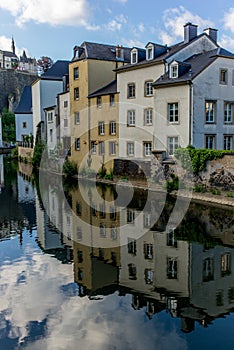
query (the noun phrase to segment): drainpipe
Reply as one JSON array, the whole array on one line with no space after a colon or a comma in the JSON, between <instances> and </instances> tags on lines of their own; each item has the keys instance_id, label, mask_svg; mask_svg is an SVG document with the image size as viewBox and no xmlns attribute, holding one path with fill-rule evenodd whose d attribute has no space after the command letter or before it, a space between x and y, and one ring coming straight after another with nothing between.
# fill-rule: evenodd
<instances>
[{"instance_id":1,"label":"drainpipe","mask_svg":"<svg viewBox=\"0 0 234 350\"><path fill-rule=\"evenodd\" d=\"M192 145L193 143L193 86L192 82L189 82L189 145Z\"/></svg>"}]
</instances>

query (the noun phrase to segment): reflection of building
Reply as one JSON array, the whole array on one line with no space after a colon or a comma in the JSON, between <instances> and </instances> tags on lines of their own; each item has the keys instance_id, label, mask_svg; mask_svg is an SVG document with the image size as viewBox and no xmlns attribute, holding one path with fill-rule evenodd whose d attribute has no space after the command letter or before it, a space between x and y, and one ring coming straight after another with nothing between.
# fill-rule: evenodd
<instances>
[{"instance_id":1,"label":"reflection of building","mask_svg":"<svg viewBox=\"0 0 234 350\"><path fill-rule=\"evenodd\" d=\"M3 187L4 189L4 168L3 155L0 155L0 192L1 194ZM1 121L0 122L1 125ZM1 120L1 117L0 119Z\"/></svg>"}]
</instances>

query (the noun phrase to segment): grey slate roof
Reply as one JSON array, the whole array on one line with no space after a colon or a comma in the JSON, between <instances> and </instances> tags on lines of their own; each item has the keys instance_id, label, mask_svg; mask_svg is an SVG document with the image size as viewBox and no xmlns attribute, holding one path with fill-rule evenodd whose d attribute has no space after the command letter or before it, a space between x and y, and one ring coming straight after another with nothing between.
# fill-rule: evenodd
<instances>
[{"instance_id":1,"label":"grey slate roof","mask_svg":"<svg viewBox=\"0 0 234 350\"><path fill-rule=\"evenodd\" d=\"M3 51L3 52L5 56L14 58L18 59L17 55L12 52L8 51Z\"/></svg>"},{"instance_id":2,"label":"grey slate roof","mask_svg":"<svg viewBox=\"0 0 234 350\"><path fill-rule=\"evenodd\" d=\"M119 59L116 59L116 46L112 45L102 44L99 43L87 42L86 41L82 43L80 47L76 47L79 51L79 58L73 58L73 62L75 60L87 59L85 58L94 59L111 61L115 61ZM124 53L124 61L126 62L130 62L130 48L123 47Z\"/></svg>"},{"instance_id":3,"label":"grey slate roof","mask_svg":"<svg viewBox=\"0 0 234 350\"><path fill-rule=\"evenodd\" d=\"M99 89L88 95L89 98L105 95L113 94L117 93L117 80L114 80L105 86Z\"/></svg>"},{"instance_id":4,"label":"grey slate roof","mask_svg":"<svg viewBox=\"0 0 234 350\"><path fill-rule=\"evenodd\" d=\"M165 85L178 83L182 82L191 81L200 73L220 56L222 56L229 57L234 59L234 54L228 51L221 48L219 48L203 53L194 55L189 58L182 63L188 64L187 65L187 69L177 78L169 78L168 71L167 73L163 75L153 83L153 86L157 87L158 86L163 86Z\"/></svg>"},{"instance_id":5,"label":"grey slate roof","mask_svg":"<svg viewBox=\"0 0 234 350\"><path fill-rule=\"evenodd\" d=\"M41 75L41 79L56 80L62 80L63 76L69 73L68 72L69 61L62 60L58 60L53 64L51 68L49 68L46 72Z\"/></svg>"},{"instance_id":6,"label":"grey slate roof","mask_svg":"<svg viewBox=\"0 0 234 350\"><path fill-rule=\"evenodd\" d=\"M15 111L15 114L31 114L32 112L32 97L31 86L25 86L22 94L18 105Z\"/></svg>"}]
</instances>

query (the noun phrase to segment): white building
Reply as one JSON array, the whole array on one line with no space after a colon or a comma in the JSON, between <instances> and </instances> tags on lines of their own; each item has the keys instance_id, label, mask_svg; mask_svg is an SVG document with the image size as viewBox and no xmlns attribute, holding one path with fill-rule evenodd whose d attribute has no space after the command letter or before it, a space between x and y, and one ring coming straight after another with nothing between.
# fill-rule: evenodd
<instances>
[{"instance_id":1,"label":"white building","mask_svg":"<svg viewBox=\"0 0 234 350\"><path fill-rule=\"evenodd\" d=\"M68 61L57 61L51 68L40 76L32 85L32 99L33 121L33 129L34 141L38 137L45 140L45 129L44 125L45 119L45 114L44 109L48 107L56 105L56 98L58 93L64 92L64 81L63 77L68 74Z\"/></svg>"},{"instance_id":2,"label":"white building","mask_svg":"<svg viewBox=\"0 0 234 350\"><path fill-rule=\"evenodd\" d=\"M70 119L70 93L68 92L65 92L58 94L57 102L58 108L59 128L59 141L61 144L62 150L63 148L64 155L66 155L71 145L71 140Z\"/></svg>"},{"instance_id":3,"label":"white building","mask_svg":"<svg viewBox=\"0 0 234 350\"><path fill-rule=\"evenodd\" d=\"M25 86L25 87L21 96L20 101L15 111L15 115L16 135L16 141L19 142L27 140L32 134L33 136L33 125L32 104L32 99L31 86Z\"/></svg>"}]
</instances>

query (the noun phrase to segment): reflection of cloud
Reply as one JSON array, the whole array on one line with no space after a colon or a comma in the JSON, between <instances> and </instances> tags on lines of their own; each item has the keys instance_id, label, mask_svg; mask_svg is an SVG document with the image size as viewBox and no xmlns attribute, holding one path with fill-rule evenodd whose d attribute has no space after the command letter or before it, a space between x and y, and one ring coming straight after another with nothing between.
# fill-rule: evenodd
<instances>
[{"instance_id":1,"label":"reflection of cloud","mask_svg":"<svg viewBox=\"0 0 234 350\"><path fill-rule=\"evenodd\" d=\"M15 17L16 23L20 26L30 21L33 21L37 23L48 23L52 25L63 25L84 26L88 29L94 30L95 26L89 26L88 21L90 17L90 8L89 4L87 0L68 0L64 1L50 0L39 0L35 1L27 0L13 0L11 1L6 1L0 2L0 9L8 11Z\"/></svg>"},{"instance_id":2,"label":"reflection of cloud","mask_svg":"<svg viewBox=\"0 0 234 350\"><path fill-rule=\"evenodd\" d=\"M52 350L81 348L88 349L105 350L113 348L122 349L154 349L157 343L157 349L170 349L173 342L173 349L186 349L186 343L177 333L175 329L167 330L165 325L159 322L156 318L150 321L144 317L144 310L134 311L131 307L131 296L119 297L117 293L106 297L102 300L90 301L87 297L81 298L76 296L68 297L61 293L61 285L68 285L73 275L71 265L64 265L49 256L30 251L29 247L24 258L17 261L12 265L7 264L0 269L0 289L1 293L0 304L0 313L5 314L5 321L1 318L0 329L6 327L6 321L10 321L11 327L10 337L17 338L22 341L25 337L30 336L28 324L32 321L41 321L46 319L47 334L42 338L30 343L25 349L34 350L48 349ZM20 279L21 283L17 283Z\"/></svg>"}]
</instances>

